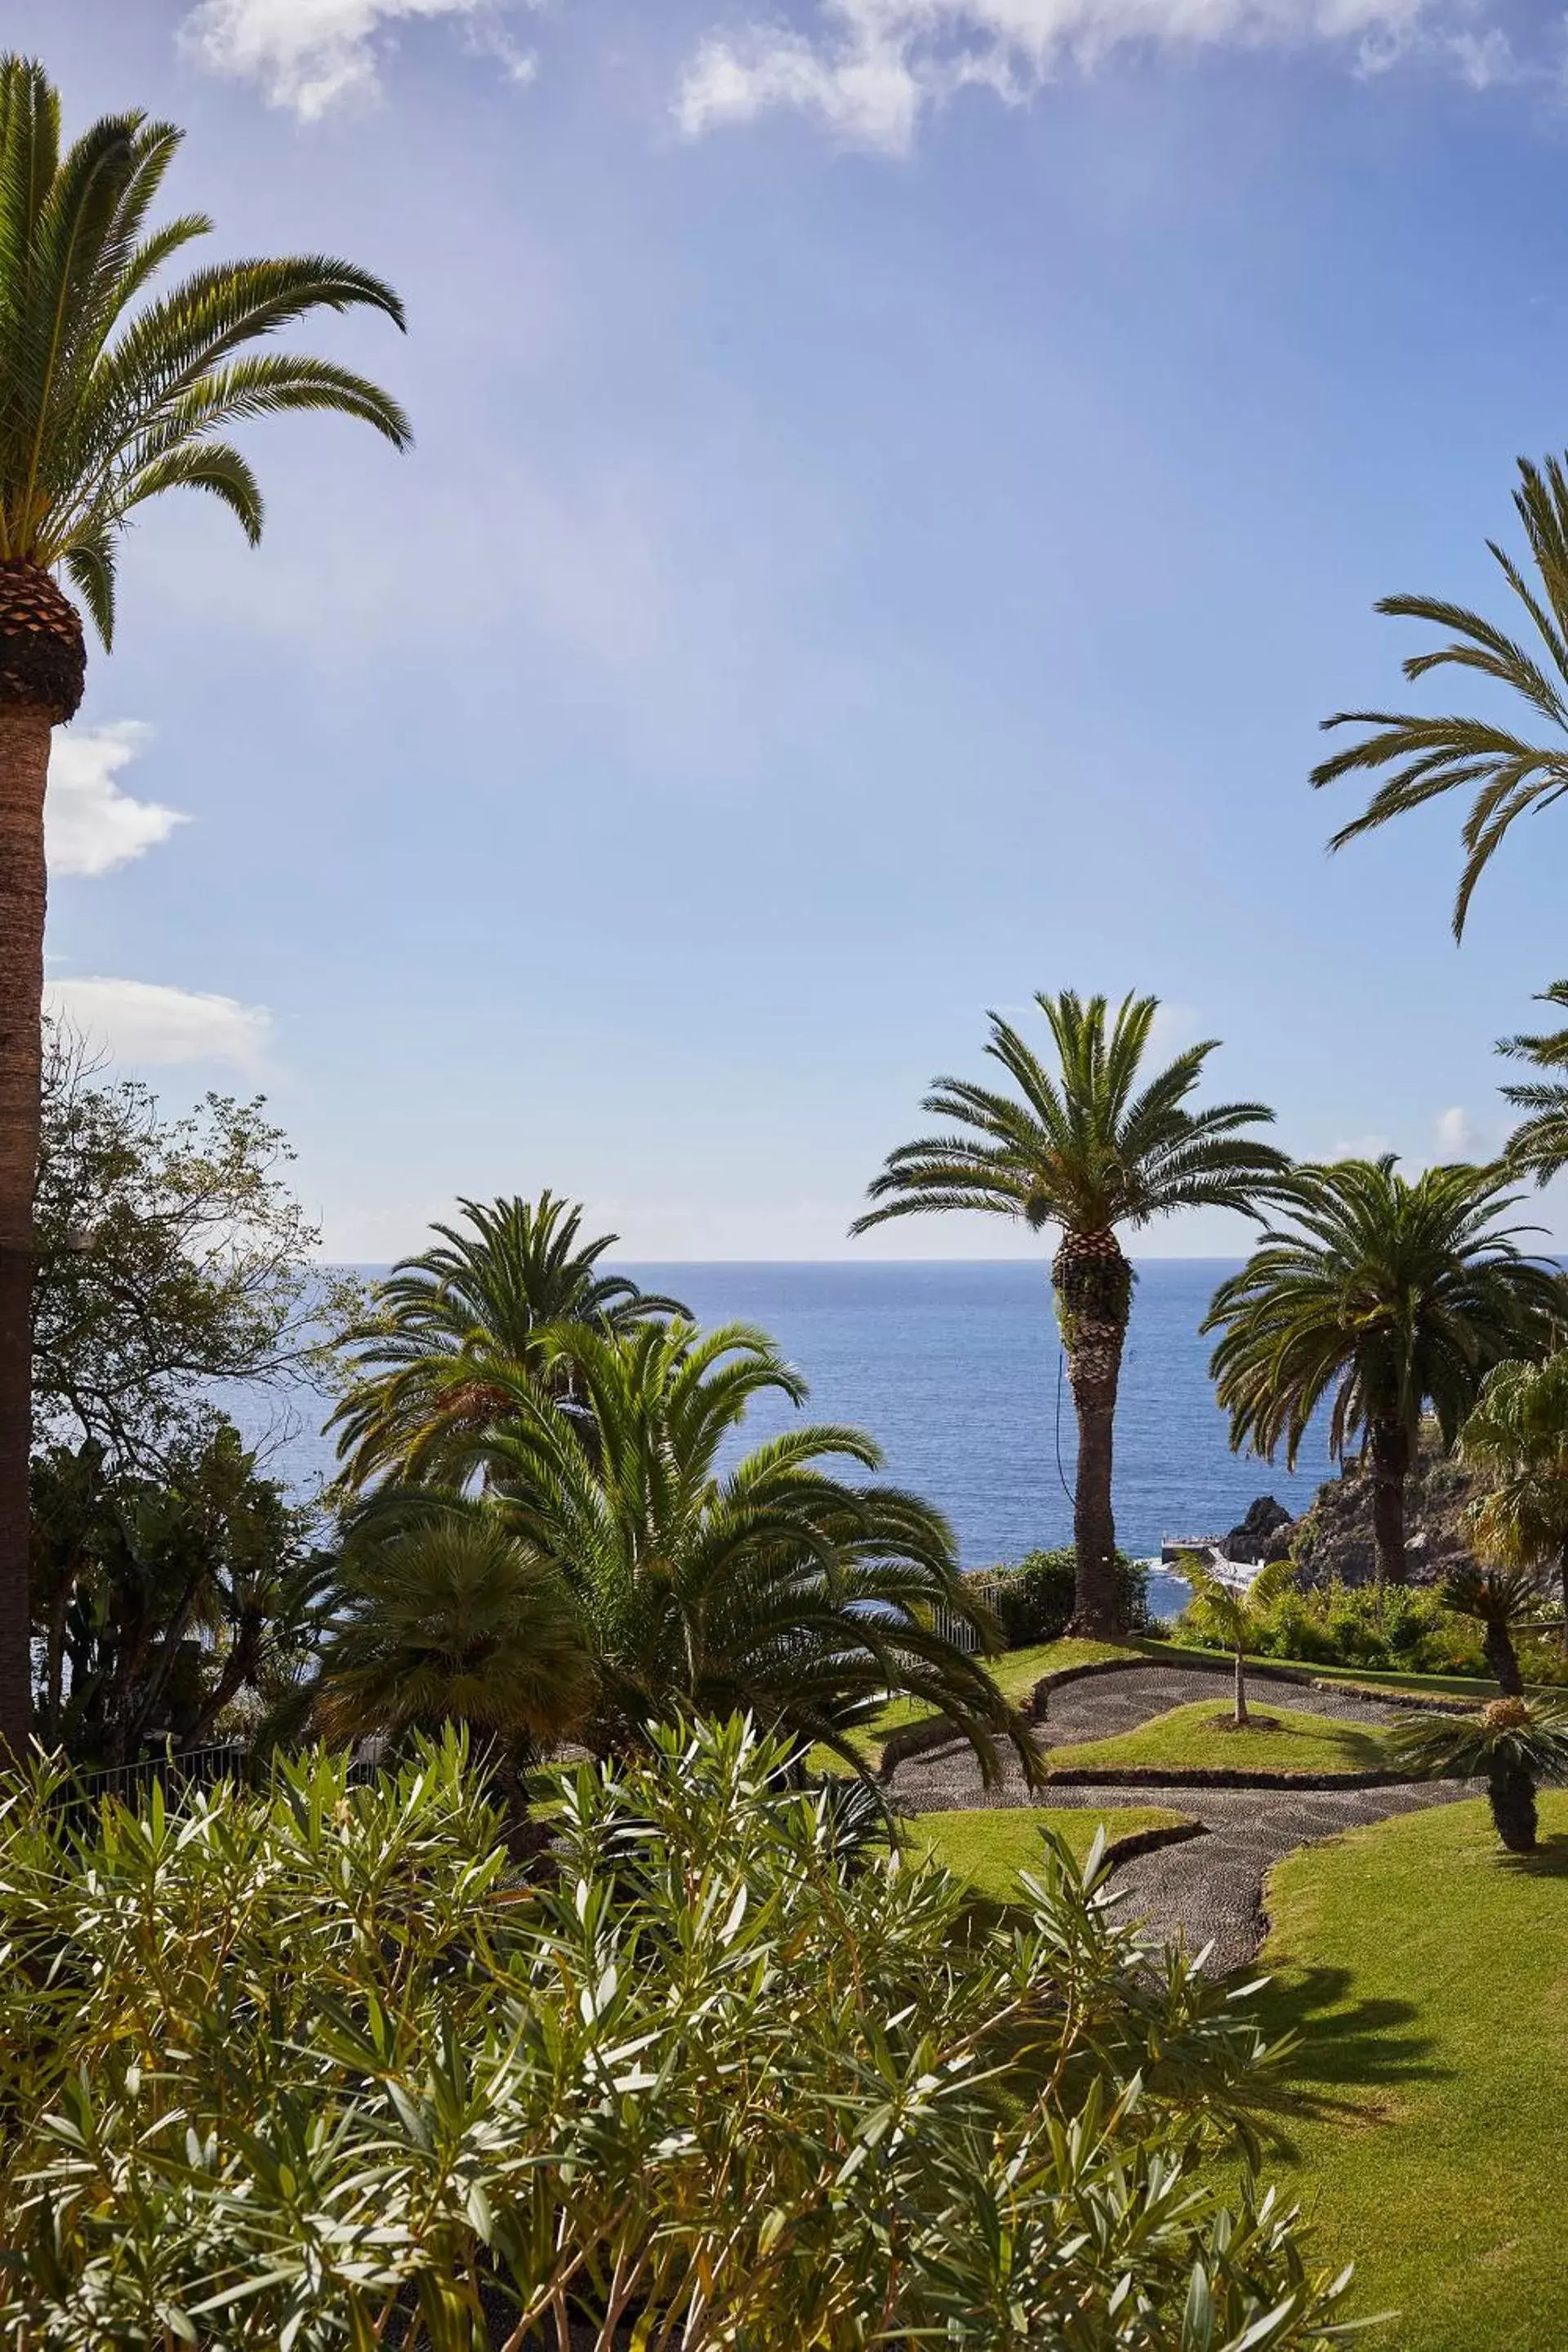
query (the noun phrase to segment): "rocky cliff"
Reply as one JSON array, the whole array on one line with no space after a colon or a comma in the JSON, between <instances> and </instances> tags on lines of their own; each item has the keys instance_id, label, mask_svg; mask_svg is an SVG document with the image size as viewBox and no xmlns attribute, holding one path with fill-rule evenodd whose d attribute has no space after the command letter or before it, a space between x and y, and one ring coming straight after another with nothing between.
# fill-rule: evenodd
<instances>
[{"instance_id":1,"label":"rocky cliff","mask_svg":"<svg viewBox=\"0 0 1568 2352\"><path fill-rule=\"evenodd\" d=\"M1322 1586L1336 1579L1348 1586L1372 1582L1375 1573L1370 1483L1353 1459L1341 1475L1323 1484L1310 1507L1293 1522L1272 1496L1260 1496L1221 1548L1230 1559L1267 1560L1288 1556L1297 1562L1302 1587ZM1469 1479L1441 1449L1434 1436L1424 1435L1415 1465L1406 1483L1406 1551L1411 1582L1433 1584L1473 1559L1464 1519L1471 1491Z\"/></svg>"}]
</instances>

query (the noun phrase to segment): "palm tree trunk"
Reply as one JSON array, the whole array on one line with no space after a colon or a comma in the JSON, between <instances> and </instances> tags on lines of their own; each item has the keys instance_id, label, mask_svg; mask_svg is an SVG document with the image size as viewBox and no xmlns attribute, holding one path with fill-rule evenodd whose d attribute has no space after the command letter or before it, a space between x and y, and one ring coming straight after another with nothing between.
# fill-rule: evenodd
<instances>
[{"instance_id":1,"label":"palm tree trunk","mask_svg":"<svg viewBox=\"0 0 1568 2352\"><path fill-rule=\"evenodd\" d=\"M1503 1696L1524 1697L1524 1684L1510 1627L1500 1622L1483 1622L1483 1654Z\"/></svg>"},{"instance_id":2,"label":"palm tree trunk","mask_svg":"<svg viewBox=\"0 0 1568 2352\"><path fill-rule=\"evenodd\" d=\"M1564 1544L1560 1552L1559 1564L1560 1581L1563 1598L1563 1618L1560 1639L1563 1656L1568 1659L1568 1544Z\"/></svg>"},{"instance_id":3,"label":"palm tree trunk","mask_svg":"<svg viewBox=\"0 0 1568 2352\"><path fill-rule=\"evenodd\" d=\"M1409 1436L1402 1423L1394 1420L1376 1420L1370 1424L1370 1444L1373 1534L1378 1582L1408 1583L1405 1532L1405 1486L1410 1460Z\"/></svg>"},{"instance_id":4,"label":"palm tree trunk","mask_svg":"<svg viewBox=\"0 0 1568 2352\"><path fill-rule=\"evenodd\" d=\"M1116 1571L1116 1539L1112 1501L1114 1422L1121 1367L1131 1302L1132 1273L1113 1232L1107 1230L1090 1234L1066 1233L1054 1262L1053 1279L1078 1426L1078 1455L1074 1503L1076 1565L1073 1631L1089 1639L1112 1639L1123 1631Z\"/></svg>"},{"instance_id":5,"label":"palm tree trunk","mask_svg":"<svg viewBox=\"0 0 1568 2352\"><path fill-rule=\"evenodd\" d=\"M1238 1645L1235 1658L1235 1705L1234 1720L1237 1727L1247 1727L1249 1722L1245 1674L1245 1651Z\"/></svg>"},{"instance_id":6,"label":"palm tree trunk","mask_svg":"<svg viewBox=\"0 0 1568 2352\"><path fill-rule=\"evenodd\" d=\"M23 1756L31 1730L28 1474L31 1440L32 1216L39 1134L40 1039L46 880L43 815L52 722L47 709L0 699L0 1755Z\"/></svg>"},{"instance_id":7,"label":"palm tree trunk","mask_svg":"<svg viewBox=\"0 0 1568 2352\"><path fill-rule=\"evenodd\" d=\"M1538 1820L1534 1784L1529 1773L1515 1765L1499 1764L1493 1768L1489 1783L1489 1797L1499 1838L1508 1852L1524 1853L1536 1850Z\"/></svg>"}]
</instances>

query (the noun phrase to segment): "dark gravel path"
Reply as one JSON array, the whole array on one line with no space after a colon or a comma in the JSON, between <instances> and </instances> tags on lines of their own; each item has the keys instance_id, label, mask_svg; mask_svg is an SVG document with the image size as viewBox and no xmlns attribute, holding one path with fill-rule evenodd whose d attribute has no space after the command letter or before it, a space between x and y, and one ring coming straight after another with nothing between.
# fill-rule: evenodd
<instances>
[{"instance_id":1,"label":"dark gravel path","mask_svg":"<svg viewBox=\"0 0 1568 2352\"><path fill-rule=\"evenodd\" d=\"M1116 1874L1131 1912L1164 1937L1183 1936L1192 1950L1212 1945L1211 1967L1221 1971L1243 1966L1254 1956L1267 1927L1262 1908L1263 1880L1271 1864L1297 1848L1355 1827L1476 1792L1467 1785L1414 1783L1367 1790L1210 1790L1184 1786L1059 1787L1032 1798L1015 1769L997 1789L985 1790L966 1746L957 1742L905 1760L894 1772L889 1791L896 1807L912 1812L996 1806L1047 1806L1102 1811L1159 1805L1204 1822L1209 1834L1131 1860ZM1228 1670L1155 1666L1084 1679L1053 1691L1040 1741L1050 1746L1114 1736L1176 1706L1208 1697L1224 1706L1231 1687ZM1373 1725L1385 1722L1398 1705L1249 1677L1248 1700L1257 1712L1274 1705Z\"/></svg>"}]
</instances>

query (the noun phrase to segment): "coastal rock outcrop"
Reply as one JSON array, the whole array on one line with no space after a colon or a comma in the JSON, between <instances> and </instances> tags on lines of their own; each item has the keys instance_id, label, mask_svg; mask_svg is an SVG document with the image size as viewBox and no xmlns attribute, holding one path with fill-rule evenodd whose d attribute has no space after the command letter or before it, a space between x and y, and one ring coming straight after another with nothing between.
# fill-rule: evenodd
<instances>
[{"instance_id":1,"label":"coastal rock outcrop","mask_svg":"<svg viewBox=\"0 0 1568 2352\"><path fill-rule=\"evenodd\" d=\"M1352 1459L1340 1475L1322 1485L1312 1505L1292 1526L1283 1547L1299 1566L1298 1582L1304 1587L1320 1587L1336 1580L1349 1586L1374 1581L1375 1565L1370 1481ZM1415 1464L1405 1484L1406 1553L1410 1582L1421 1585L1438 1583L1474 1559L1466 1519L1472 1482L1443 1450L1434 1435L1424 1432Z\"/></svg>"},{"instance_id":2,"label":"coastal rock outcrop","mask_svg":"<svg viewBox=\"0 0 1568 2352\"><path fill-rule=\"evenodd\" d=\"M1234 1562L1265 1563L1286 1556L1290 1547L1290 1536L1294 1524L1290 1515L1271 1494L1256 1497L1242 1519L1220 1542L1218 1549L1222 1557Z\"/></svg>"}]
</instances>

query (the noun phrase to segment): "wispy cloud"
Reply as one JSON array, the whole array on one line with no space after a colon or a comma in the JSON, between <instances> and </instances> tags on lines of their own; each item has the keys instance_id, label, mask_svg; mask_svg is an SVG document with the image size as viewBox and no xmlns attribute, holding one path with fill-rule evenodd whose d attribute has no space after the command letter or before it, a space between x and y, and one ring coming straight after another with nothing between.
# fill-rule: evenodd
<instances>
[{"instance_id":1,"label":"wispy cloud","mask_svg":"<svg viewBox=\"0 0 1568 2352\"><path fill-rule=\"evenodd\" d=\"M45 987L46 1009L67 1021L119 1063L148 1066L216 1061L254 1073L263 1060L271 1034L271 1017L264 1008L245 1005L233 998L134 980L81 977L49 981Z\"/></svg>"},{"instance_id":2,"label":"wispy cloud","mask_svg":"<svg viewBox=\"0 0 1568 2352\"><path fill-rule=\"evenodd\" d=\"M1436 1117L1434 1127L1434 1147L1439 1160L1450 1163L1472 1159L1480 1149L1482 1138L1463 1106L1454 1106L1441 1111Z\"/></svg>"},{"instance_id":3,"label":"wispy cloud","mask_svg":"<svg viewBox=\"0 0 1568 2352\"><path fill-rule=\"evenodd\" d=\"M182 813L158 803L135 799L119 787L118 775L142 750L152 730L139 722L122 721L95 729L58 732L51 755L46 806L46 836L49 869L54 875L100 877L136 858L166 839L177 826L189 821Z\"/></svg>"},{"instance_id":4,"label":"wispy cloud","mask_svg":"<svg viewBox=\"0 0 1568 2352\"><path fill-rule=\"evenodd\" d=\"M757 21L736 36L715 32L703 40L683 76L675 110L689 137L784 108L808 113L843 142L899 154L912 147L923 116L963 89L980 87L1016 105L1066 71L1089 72L1122 50L1331 47L1363 72L1381 71L1411 52L1438 53L1476 87L1511 77L1514 58L1503 33L1478 23L1476 8L1449 0L820 0L814 29Z\"/></svg>"},{"instance_id":5,"label":"wispy cloud","mask_svg":"<svg viewBox=\"0 0 1568 2352\"><path fill-rule=\"evenodd\" d=\"M182 42L188 54L214 71L257 83L269 103L291 110L303 120L314 120L347 99L374 97L378 88L380 61L400 26L442 19L460 21L470 46L496 58L510 79L521 83L532 79L533 56L518 45L502 20L508 9L534 0L200 0L182 27Z\"/></svg>"}]
</instances>

